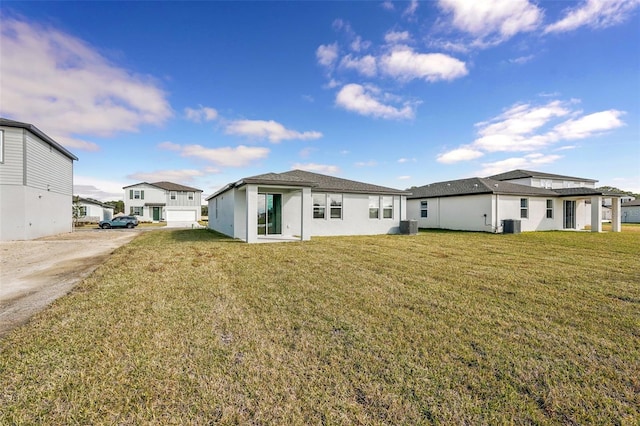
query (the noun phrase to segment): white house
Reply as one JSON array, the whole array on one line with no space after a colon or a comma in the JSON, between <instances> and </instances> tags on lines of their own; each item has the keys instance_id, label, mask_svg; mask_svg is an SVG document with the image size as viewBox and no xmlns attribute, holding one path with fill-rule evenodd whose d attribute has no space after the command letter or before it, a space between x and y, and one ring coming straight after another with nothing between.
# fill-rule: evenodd
<instances>
[{"instance_id":1,"label":"white house","mask_svg":"<svg viewBox=\"0 0 640 426\"><path fill-rule=\"evenodd\" d=\"M168 226L191 226L201 219L202 190L170 182L162 182L148 183L144 182L124 187L124 212L128 214L138 216L140 221L151 221L155 222L166 221Z\"/></svg>"},{"instance_id":2,"label":"white house","mask_svg":"<svg viewBox=\"0 0 640 426\"><path fill-rule=\"evenodd\" d=\"M407 192L399 190L335 177L299 170L294 170L282 173L271 173L245 178L227 185L207 198L209 209L209 228L229 236L243 240L249 243L273 241L308 240L313 236L368 235L398 233L400 229L400 221L405 219Z\"/></svg>"},{"instance_id":3,"label":"white house","mask_svg":"<svg viewBox=\"0 0 640 426\"><path fill-rule=\"evenodd\" d=\"M632 200L621 205L621 214L623 223L640 223L640 200Z\"/></svg>"},{"instance_id":4,"label":"white house","mask_svg":"<svg viewBox=\"0 0 640 426\"><path fill-rule=\"evenodd\" d=\"M72 231L73 163L78 158L58 143L31 124L0 118L0 241L27 240Z\"/></svg>"},{"instance_id":5,"label":"white house","mask_svg":"<svg viewBox=\"0 0 640 426\"><path fill-rule=\"evenodd\" d=\"M441 182L410 189L411 195L407 197L407 218L417 220L419 228L436 228L458 230L493 232L503 232L505 221L512 224L519 223L520 231L565 230L580 230L589 225L594 232L600 232L602 228L602 197L606 196L612 198L611 217L613 231L617 232L621 230L619 195L607 194L595 189L596 180L523 170L516 170L486 178L473 178Z\"/></svg>"},{"instance_id":6,"label":"white house","mask_svg":"<svg viewBox=\"0 0 640 426\"><path fill-rule=\"evenodd\" d=\"M97 223L104 220L111 220L114 214L115 208L112 206L93 199L77 197L74 203L74 208L77 209L77 218L78 222L91 223Z\"/></svg>"}]
</instances>

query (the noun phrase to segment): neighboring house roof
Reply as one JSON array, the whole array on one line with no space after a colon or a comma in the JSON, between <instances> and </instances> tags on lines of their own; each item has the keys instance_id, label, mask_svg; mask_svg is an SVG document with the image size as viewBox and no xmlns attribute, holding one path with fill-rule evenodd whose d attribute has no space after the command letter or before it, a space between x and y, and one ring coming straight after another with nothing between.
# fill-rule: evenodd
<instances>
[{"instance_id":1,"label":"neighboring house roof","mask_svg":"<svg viewBox=\"0 0 640 426\"><path fill-rule=\"evenodd\" d=\"M534 187L491 179L474 177L472 178L440 182L434 183L419 187L408 189L412 193L406 199L429 198L480 194L493 194L516 195L541 196L558 196L558 193L549 189Z\"/></svg>"},{"instance_id":2,"label":"neighboring house roof","mask_svg":"<svg viewBox=\"0 0 640 426\"><path fill-rule=\"evenodd\" d=\"M621 207L625 207L640 206L640 199L638 200L634 200L621 204Z\"/></svg>"},{"instance_id":3,"label":"neighboring house roof","mask_svg":"<svg viewBox=\"0 0 640 426\"><path fill-rule=\"evenodd\" d=\"M202 190L195 188L183 185L165 181L150 183L146 182L142 182L135 184L123 187L123 189L134 187L140 185L148 185L153 186L169 191L175 191L198 192L202 192Z\"/></svg>"},{"instance_id":4,"label":"neighboring house roof","mask_svg":"<svg viewBox=\"0 0 640 426\"><path fill-rule=\"evenodd\" d=\"M516 179L529 178L558 179L580 181L587 182L597 182L597 180L562 175L540 172L518 169L507 172L490 176L488 178L501 181L514 180Z\"/></svg>"},{"instance_id":5,"label":"neighboring house roof","mask_svg":"<svg viewBox=\"0 0 640 426\"><path fill-rule=\"evenodd\" d=\"M0 118L0 126L20 128L26 129L37 136L41 139L49 144L54 148L64 155L72 160L78 160L78 158L73 154L57 142L33 125L32 124L15 121L4 118Z\"/></svg>"},{"instance_id":6,"label":"neighboring house roof","mask_svg":"<svg viewBox=\"0 0 640 426\"><path fill-rule=\"evenodd\" d=\"M92 204L97 205L102 207L105 208L115 209L115 207L111 205L100 202L100 201L89 198L84 198L78 197L75 201L79 203Z\"/></svg>"},{"instance_id":7,"label":"neighboring house roof","mask_svg":"<svg viewBox=\"0 0 640 426\"><path fill-rule=\"evenodd\" d=\"M270 173L244 178L234 183L228 184L207 198L207 200L211 199L233 188L242 186L247 184L270 185L281 185L299 187L311 187L316 192L332 192L355 193L377 194L386 195L409 195L406 191L350 180L301 170L291 170L291 171L280 173Z\"/></svg>"}]
</instances>

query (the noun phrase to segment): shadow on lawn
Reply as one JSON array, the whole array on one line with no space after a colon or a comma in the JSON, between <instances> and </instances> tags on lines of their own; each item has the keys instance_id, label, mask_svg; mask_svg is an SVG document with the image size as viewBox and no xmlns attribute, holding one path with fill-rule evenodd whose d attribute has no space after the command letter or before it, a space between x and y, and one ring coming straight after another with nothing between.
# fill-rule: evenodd
<instances>
[{"instance_id":1,"label":"shadow on lawn","mask_svg":"<svg viewBox=\"0 0 640 426\"><path fill-rule=\"evenodd\" d=\"M171 238L176 241L181 242L209 242L232 243L241 243L243 241L231 238L225 235L209 229L186 229L184 230L179 230L171 231Z\"/></svg>"}]
</instances>

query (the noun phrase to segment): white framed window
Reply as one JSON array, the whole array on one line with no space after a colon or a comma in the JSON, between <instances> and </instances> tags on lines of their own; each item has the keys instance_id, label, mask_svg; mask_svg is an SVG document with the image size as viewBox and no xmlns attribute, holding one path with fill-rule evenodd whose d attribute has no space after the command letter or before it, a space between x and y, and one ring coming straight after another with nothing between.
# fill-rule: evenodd
<instances>
[{"instance_id":1,"label":"white framed window","mask_svg":"<svg viewBox=\"0 0 640 426\"><path fill-rule=\"evenodd\" d=\"M546 202L546 218L551 219L553 219L553 200L551 199L547 199Z\"/></svg>"},{"instance_id":2,"label":"white framed window","mask_svg":"<svg viewBox=\"0 0 640 426\"><path fill-rule=\"evenodd\" d=\"M131 206L130 210L130 214L133 215L139 216L143 216L143 207L141 206Z\"/></svg>"},{"instance_id":3,"label":"white framed window","mask_svg":"<svg viewBox=\"0 0 640 426\"><path fill-rule=\"evenodd\" d=\"M86 217L87 213L87 207L85 206L79 206L78 209L78 216L81 217Z\"/></svg>"},{"instance_id":4,"label":"white framed window","mask_svg":"<svg viewBox=\"0 0 640 426\"><path fill-rule=\"evenodd\" d=\"M523 218L528 218L528 198L521 198L520 201L520 217Z\"/></svg>"},{"instance_id":5,"label":"white framed window","mask_svg":"<svg viewBox=\"0 0 640 426\"><path fill-rule=\"evenodd\" d=\"M188 195L188 200L192 201L194 198L194 194L193 192L189 192Z\"/></svg>"},{"instance_id":6,"label":"white framed window","mask_svg":"<svg viewBox=\"0 0 640 426\"><path fill-rule=\"evenodd\" d=\"M428 216L428 201L421 201L420 204L420 217L423 218L427 218Z\"/></svg>"},{"instance_id":7,"label":"white framed window","mask_svg":"<svg viewBox=\"0 0 640 426\"><path fill-rule=\"evenodd\" d=\"M312 199L313 197L313 219L326 219L326 194L322 193L314 193Z\"/></svg>"},{"instance_id":8,"label":"white framed window","mask_svg":"<svg viewBox=\"0 0 640 426\"><path fill-rule=\"evenodd\" d=\"M177 193L175 191L171 191L170 194L170 199L172 200L176 200L177 196Z\"/></svg>"},{"instance_id":9,"label":"white framed window","mask_svg":"<svg viewBox=\"0 0 640 426\"><path fill-rule=\"evenodd\" d=\"M393 217L393 196L383 196L382 199L382 203L383 219L392 219Z\"/></svg>"},{"instance_id":10,"label":"white framed window","mask_svg":"<svg viewBox=\"0 0 640 426\"><path fill-rule=\"evenodd\" d=\"M137 199L144 200L144 190L130 190L130 199Z\"/></svg>"},{"instance_id":11,"label":"white framed window","mask_svg":"<svg viewBox=\"0 0 640 426\"><path fill-rule=\"evenodd\" d=\"M328 194L330 209L330 219L342 219L343 195L341 194Z\"/></svg>"},{"instance_id":12,"label":"white framed window","mask_svg":"<svg viewBox=\"0 0 640 426\"><path fill-rule=\"evenodd\" d=\"M378 196L369 196L369 218L372 219L379 219L380 200Z\"/></svg>"}]
</instances>

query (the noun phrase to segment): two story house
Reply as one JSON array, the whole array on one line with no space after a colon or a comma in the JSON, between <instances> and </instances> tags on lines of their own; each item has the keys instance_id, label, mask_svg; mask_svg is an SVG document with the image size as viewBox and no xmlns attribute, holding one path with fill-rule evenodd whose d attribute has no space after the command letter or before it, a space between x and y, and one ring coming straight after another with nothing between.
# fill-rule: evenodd
<instances>
[{"instance_id":1,"label":"two story house","mask_svg":"<svg viewBox=\"0 0 640 426\"><path fill-rule=\"evenodd\" d=\"M19 240L28 240L55 234L72 232L73 220L72 208L73 186L73 161L78 158L46 134L31 124L0 118L0 241Z\"/></svg>"},{"instance_id":2,"label":"two story house","mask_svg":"<svg viewBox=\"0 0 640 426\"><path fill-rule=\"evenodd\" d=\"M163 181L152 183L143 182L124 187L124 195L125 213L137 216L140 221L158 222L166 221L168 226L190 226L201 219L202 190L170 182Z\"/></svg>"}]
</instances>

